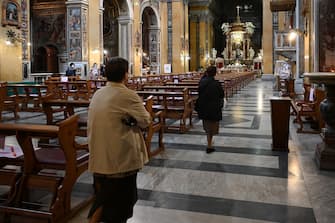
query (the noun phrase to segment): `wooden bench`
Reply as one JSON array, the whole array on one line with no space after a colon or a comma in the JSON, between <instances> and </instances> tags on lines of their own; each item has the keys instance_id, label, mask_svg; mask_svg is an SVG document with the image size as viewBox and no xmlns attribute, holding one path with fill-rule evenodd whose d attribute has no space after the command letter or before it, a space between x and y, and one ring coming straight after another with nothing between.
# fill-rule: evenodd
<instances>
[{"instance_id":1,"label":"wooden bench","mask_svg":"<svg viewBox=\"0 0 335 223\"><path fill-rule=\"evenodd\" d=\"M187 88L184 88L184 90L180 92L150 91L136 91L140 96L147 97L151 95L155 98L153 102L157 103L153 106L154 110L163 111L165 131L170 131L175 132L176 130L181 133L186 132L192 125L193 100L190 98L189 93ZM166 119L172 119L179 120L179 126L173 125L166 125ZM189 123L187 126L187 119L189 119Z\"/></svg>"},{"instance_id":2,"label":"wooden bench","mask_svg":"<svg viewBox=\"0 0 335 223\"><path fill-rule=\"evenodd\" d=\"M59 95L59 98L70 98L75 100L82 99L88 100L93 95L92 84L90 81L82 80L78 80L74 81L68 81L64 82L60 81L47 81L45 82L48 87L48 93L52 93L56 95Z\"/></svg>"},{"instance_id":3,"label":"wooden bench","mask_svg":"<svg viewBox=\"0 0 335 223\"><path fill-rule=\"evenodd\" d=\"M193 85L185 87L186 86L177 85L179 86L169 85L146 85L142 87L143 92L144 91L156 91L175 92L179 92L183 91L186 87L188 90L189 94L193 101L194 104L195 102L195 101L198 97L198 85Z\"/></svg>"},{"instance_id":4,"label":"wooden bench","mask_svg":"<svg viewBox=\"0 0 335 223\"><path fill-rule=\"evenodd\" d=\"M42 97L46 94L47 90L47 86L46 85L36 84L11 84L7 86L8 90L8 91L12 92L12 94L17 96L17 100L20 105L19 107L20 111L37 112L41 112L42 110ZM32 104L32 106L28 105Z\"/></svg>"},{"instance_id":5,"label":"wooden bench","mask_svg":"<svg viewBox=\"0 0 335 223\"><path fill-rule=\"evenodd\" d=\"M19 110L18 104L17 97L15 94L13 97L9 97L7 91L7 84L5 81L4 83L0 83L0 122L2 119L2 112L5 111L9 111L13 112L15 120L19 118L18 112Z\"/></svg>"},{"instance_id":6,"label":"wooden bench","mask_svg":"<svg viewBox=\"0 0 335 223\"><path fill-rule=\"evenodd\" d=\"M149 125L144 131L144 136L148 154L149 158L156 155L162 151L164 150L163 138L164 128L164 122L163 113L162 111L154 112L153 109L153 96L149 96L145 101L145 106L147 111L151 114L152 120L152 121ZM152 138L154 134L154 133L158 133L158 147L152 150L151 147Z\"/></svg>"},{"instance_id":7,"label":"wooden bench","mask_svg":"<svg viewBox=\"0 0 335 223\"><path fill-rule=\"evenodd\" d=\"M87 100L76 100L54 99L46 99L42 101L43 107L43 109L46 115L47 123L49 125L57 124L57 122L59 122L54 120L54 107L58 107L63 108L65 113L64 115L64 119L67 117L75 114L75 109L78 108L88 108L91 101ZM80 114L79 115L78 124L77 135L80 136L87 136L87 112L84 113Z\"/></svg>"},{"instance_id":8,"label":"wooden bench","mask_svg":"<svg viewBox=\"0 0 335 223\"><path fill-rule=\"evenodd\" d=\"M149 156L153 156L160 152L160 151L164 149L164 146L162 141L164 128L163 123L163 116L162 112L153 112L152 108L153 104L153 98L149 97L146 101L145 105L147 110L152 115L153 121L145 131L145 139L148 151ZM72 100L52 99L43 101L43 106L45 113L47 117L47 124L50 125L57 124L53 117L53 107L57 106L64 107L68 116L75 115L75 108L89 108L90 100ZM79 114L77 134L75 135L80 136L87 136L87 113ZM154 132L158 132L159 139L159 143L158 148L151 152L151 143Z\"/></svg>"},{"instance_id":9,"label":"wooden bench","mask_svg":"<svg viewBox=\"0 0 335 223\"><path fill-rule=\"evenodd\" d=\"M294 85L295 80L293 79L280 79L279 84L280 85L279 88L282 93L283 96L289 96L290 98L294 98L295 94Z\"/></svg>"},{"instance_id":10,"label":"wooden bench","mask_svg":"<svg viewBox=\"0 0 335 223\"><path fill-rule=\"evenodd\" d=\"M72 203L71 198L74 185L79 177L88 167L88 151L76 149L74 140L77 127L78 116L75 115L70 117L62 122L58 126L42 125L14 124L6 124L0 123L0 133L8 135L17 135L16 136L24 155L24 162L22 170L22 174L16 182L17 187L11 198L5 203L0 206L0 215L5 219L0 219L0 222L9 221L13 216L22 217L26 220L31 218L30 222L35 222L34 219L40 222L65 222L72 215L90 202L93 197L93 191L88 196L76 201L76 203ZM33 137L57 137L60 145L59 148L42 148L35 151L31 141ZM35 196L37 191L49 191L51 194L45 197L49 202L42 202L41 198ZM55 173L60 170L64 171L63 176ZM0 179L6 181L6 176L0 174ZM7 180L12 181L13 177L7 177ZM36 192L33 195L31 190ZM54 173L49 172L54 170Z\"/></svg>"},{"instance_id":11,"label":"wooden bench","mask_svg":"<svg viewBox=\"0 0 335 223\"><path fill-rule=\"evenodd\" d=\"M299 125L298 129L297 130L298 133L320 133L321 128L324 124L324 122L321 117L320 110L320 104L325 98L325 91L317 88L315 90L315 96L314 101L300 101L296 102L293 100L291 100L291 107L293 110L293 114L295 114L296 118L294 119L294 123L298 123ZM303 117L307 118L311 121L315 121L318 125L316 130L305 130L303 129L304 123Z\"/></svg>"}]
</instances>

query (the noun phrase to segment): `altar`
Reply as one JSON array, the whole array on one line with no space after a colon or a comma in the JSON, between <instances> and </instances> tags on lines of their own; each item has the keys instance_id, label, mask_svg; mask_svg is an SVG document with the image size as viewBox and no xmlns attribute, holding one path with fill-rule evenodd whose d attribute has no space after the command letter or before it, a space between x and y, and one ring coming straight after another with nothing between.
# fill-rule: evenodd
<instances>
[{"instance_id":1,"label":"altar","mask_svg":"<svg viewBox=\"0 0 335 223\"><path fill-rule=\"evenodd\" d=\"M251 67L253 63L253 60L255 56L255 52L251 45L251 38L254 32L255 27L252 22L241 22L239 11L241 7L237 6L237 17L235 22L231 23L223 23L221 27L224 35L226 35L226 47L222 53L224 60L225 65L229 65L233 66L237 64L245 65Z\"/></svg>"}]
</instances>

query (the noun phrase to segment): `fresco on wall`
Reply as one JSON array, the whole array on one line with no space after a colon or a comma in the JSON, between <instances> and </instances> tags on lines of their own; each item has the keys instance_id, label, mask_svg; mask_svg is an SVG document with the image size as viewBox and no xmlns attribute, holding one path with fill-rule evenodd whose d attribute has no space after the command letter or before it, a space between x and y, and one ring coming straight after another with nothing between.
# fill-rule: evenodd
<instances>
[{"instance_id":1,"label":"fresco on wall","mask_svg":"<svg viewBox=\"0 0 335 223\"><path fill-rule=\"evenodd\" d=\"M71 10L70 8L69 19L69 23L70 31L80 31L81 29L81 13L80 8L72 8Z\"/></svg>"},{"instance_id":2,"label":"fresco on wall","mask_svg":"<svg viewBox=\"0 0 335 223\"><path fill-rule=\"evenodd\" d=\"M335 24L335 0L320 0L319 3L319 41L319 70L322 72L335 72L335 28L334 30Z\"/></svg>"},{"instance_id":3,"label":"fresco on wall","mask_svg":"<svg viewBox=\"0 0 335 223\"><path fill-rule=\"evenodd\" d=\"M83 60L87 60L88 58L88 46L87 29L88 12L86 9L83 9L82 16L82 48L82 58Z\"/></svg>"},{"instance_id":4,"label":"fresco on wall","mask_svg":"<svg viewBox=\"0 0 335 223\"><path fill-rule=\"evenodd\" d=\"M84 41L83 37L84 38L86 39L86 26L82 31L82 22L86 23L87 19L87 15L84 15L84 19L82 21L81 8L71 8L68 12L68 19L69 41L69 51L68 53L69 57L69 61L80 61L83 59L82 56L83 46L82 41ZM82 12L87 14L85 10Z\"/></svg>"},{"instance_id":5,"label":"fresco on wall","mask_svg":"<svg viewBox=\"0 0 335 223\"><path fill-rule=\"evenodd\" d=\"M80 55L82 55L81 40L79 39L70 39L70 43L69 60L72 61L80 61L82 60L82 56Z\"/></svg>"},{"instance_id":6,"label":"fresco on wall","mask_svg":"<svg viewBox=\"0 0 335 223\"><path fill-rule=\"evenodd\" d=\"M53 45L57 47L60 53L64 52L66 50L65 31L65 16L63 15L49 15L51 16L47 16L35 17L34 20L33 32L34 48L36 49L42 46L49 45L47 44Z\"/></svg>"}]
</instances>

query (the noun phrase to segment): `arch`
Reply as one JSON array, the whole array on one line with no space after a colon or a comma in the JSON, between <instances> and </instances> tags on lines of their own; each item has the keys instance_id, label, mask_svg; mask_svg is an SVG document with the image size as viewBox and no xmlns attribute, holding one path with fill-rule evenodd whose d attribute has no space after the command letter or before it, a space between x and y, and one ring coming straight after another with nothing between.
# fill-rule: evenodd
<instances>
[{"instance_id":1,"label":"arch","mask_svg":"<svg viewBox=\"0 0 335 223\"><path fill-rule=\"evenodd\" d=\"M102 0L101 2L104 8L103 19L103 23L104 45L105 55L104 53L105 60L111 57L121 55L129 60L129 54L130 47L125 50L123 46L131 46L131 39L129 35L131 32L131 26L129 25L132 21L133 11L130 0Z\"/></svg>"},{"instance_id":2,"label":"arch","mask_svg":"<svg viewBox=\"0 0 335 223\"><path fill-rule=\"evenodd\" d=\"M141 8L142 34L142 48L143 52L142 57L142 66L143 72L156 74L160 73L160 24L158 15L157 10L153 7L146 1Z\"/></svg>"},{"instance_id":3,"label":"arch","mask_svg":"<svg viewBox=\"0 0 335 223\"><path fill-rule=\"evenodd\" d=\"M155 15L157 20L158 21L157 17L158 18L160 18L158 10L155 6L150 3L152 1L147 0L145 1L143 1L141 5L141 9L140 13L141 17L143 15L143 11L147 8L151 8L153 11ZM159 29L160 27L160 23L158 22L157 25Z\"/></svg>"},{"instance_id":4,"label":"arch","mask_svg":"<svg viewBox=\"0 0 335 223\"><path fill-rule=\"evenodd\" d=\"M42 46L38 48L34 54L34 58L32 66L32 72L35 73L39 73L43 72L50 73L57 73L59 72L58 63L58 52L59 52L56 46L52 45L45 45L47 46Z\"/></svg>"}]
</instances>

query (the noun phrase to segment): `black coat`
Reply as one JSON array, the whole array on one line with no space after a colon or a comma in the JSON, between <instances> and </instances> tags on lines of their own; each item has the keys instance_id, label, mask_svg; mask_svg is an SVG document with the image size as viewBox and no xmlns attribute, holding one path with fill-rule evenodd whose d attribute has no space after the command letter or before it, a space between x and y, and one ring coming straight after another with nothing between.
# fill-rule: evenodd
<instances>
[{"instance_id":1,"label":"black coat","mask_svg":"<svg viewBox=\"0 0 335 223\"><path fill-rule=\"evenodd\" d=\"M205 120L210 120L217 121L222 120L222 111L224 95L224 91L219 81L215 80L214 77L205 77L200 80L199 85L198 91L199 93L199 97L196 104L196 109L198 113L199 118Z\"/></svg>"},{"instance_id":2,"label":"black coat","mask_svg":"<svg viewBox=\"0 0 335 223\"><path fill-rule=\"evenodd\" d=\"M71 68L68 68L66 71L66 76L76 76L76 70Z\"/></svg>"}]
</instances>

